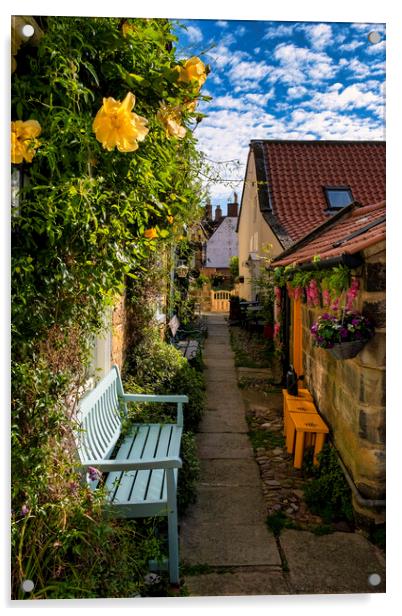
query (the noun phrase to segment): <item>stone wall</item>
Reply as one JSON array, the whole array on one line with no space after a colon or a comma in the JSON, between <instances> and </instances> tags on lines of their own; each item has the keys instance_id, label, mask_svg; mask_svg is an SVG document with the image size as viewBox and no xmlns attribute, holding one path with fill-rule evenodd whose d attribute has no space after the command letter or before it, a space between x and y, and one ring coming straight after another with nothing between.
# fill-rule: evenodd
<instances>
[{"instance_id":1,"label":"stone wall","mask_svg":"<svg viewBox=\"0 0 402 616\"><path fill-rule=\"evenodd\" d=\"M332 439L357 488L363 498L374 499L383 499L385 495L385 243L382 242L364 251L365 264L353 273L360 278L360 291L356 303L356 308L372 319L376 327L375 335L355 358L346 360L337 360L326 350L313 347L310 327L323 310L307 308L304 304L302 309L303 331L303 363L306 385L313 395L320 412L329 425ZM363 513L379 521L379 513L372 510Z\"/></svg>"}]
</instances>

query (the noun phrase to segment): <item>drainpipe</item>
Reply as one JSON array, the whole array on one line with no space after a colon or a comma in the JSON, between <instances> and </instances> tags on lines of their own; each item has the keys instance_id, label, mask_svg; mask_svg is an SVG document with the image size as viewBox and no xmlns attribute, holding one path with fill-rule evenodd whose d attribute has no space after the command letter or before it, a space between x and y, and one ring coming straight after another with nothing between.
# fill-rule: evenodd
<instances>
[{"instance_id":1,"label":"drainpipe","mask_svg":"<svg viewBox=\"0 0 402 616\"><path fill-rule=\"evenodd\" d=\"M342 460L337 449L335 448L336 453L337 451L338 460L343 471L347 482L358 504L364 507L370 508L385 507L386 505L386 499L368 499L362 496L359 491L354 482Z\"/></svg>"}]
</instances>

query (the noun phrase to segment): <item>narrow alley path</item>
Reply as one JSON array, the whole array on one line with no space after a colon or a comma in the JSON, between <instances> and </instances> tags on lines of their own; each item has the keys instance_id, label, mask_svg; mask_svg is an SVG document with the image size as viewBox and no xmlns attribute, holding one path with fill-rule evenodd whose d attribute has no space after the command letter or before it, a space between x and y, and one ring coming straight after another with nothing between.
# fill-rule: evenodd
<instances>
[{"instance_id":1,"label":"narrow alley path","mask_svg":"<svg viewBox=\"0 0 402 616\"><path fill-rule=\"evenodd\" d=\"M201 476L198 488L198 500L181 522L181 562L191 566L191 571L204 571L203 575L189 575L185 577L185 582L192 595L226 595L287 594L289 590L282 571L282 564L276 541L265 525L266 513L258 468L247 433L244 404L237 384L233 353L230 347L228 327L223 315L213 314L208 316L209 335L204 349L204 360L206 367L207 397L206 411L197 436L198 451L201 462Z\"/></svg>"}]
</instances>

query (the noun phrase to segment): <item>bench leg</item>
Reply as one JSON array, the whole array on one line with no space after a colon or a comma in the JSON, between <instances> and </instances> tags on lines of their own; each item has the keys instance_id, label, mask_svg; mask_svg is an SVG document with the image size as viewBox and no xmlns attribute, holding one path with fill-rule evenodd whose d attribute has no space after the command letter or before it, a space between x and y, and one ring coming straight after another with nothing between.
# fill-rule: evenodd
<instances>
[{"instance_id":1,"label":"bench leg","mask_svg":"<svg viewBox=\"0 0 402 616\"><path fill-rule=\"evenodd\" d=\"M171 584L179 584L179 557L178 534L178 518L177 511L176 488L176 484L174 476L173 469L167 469L166 473L167 479L167 483L168 505L169 509L168 518L168 531L169 553L169 575Z\"/></svg>"},{"instance_id":2,"label":"bench leg","mask_svg":"<svg viewBox=\"0 0 402 616\"><path fill-rule=\"evenodd\" d=\"M168 530L169 552L169 576L171 584L179 584L179 562L178 539L178 527L177 510L168 513Z\"/></svg>"}]
</instances>

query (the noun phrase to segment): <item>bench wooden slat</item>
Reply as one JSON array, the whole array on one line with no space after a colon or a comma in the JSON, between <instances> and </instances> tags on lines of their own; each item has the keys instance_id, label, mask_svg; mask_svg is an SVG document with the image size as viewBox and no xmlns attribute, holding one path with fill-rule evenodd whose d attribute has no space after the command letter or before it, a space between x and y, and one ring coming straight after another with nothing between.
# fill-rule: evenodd
<instances>
[{"instance_id":1,"label":"bench wooden slat","mask_svg":"<svg viewBox=\"0 0 402 616\"><path fill-rule=\"evenodd\" d=\"M146 443L150 426L146 425L139 427L135 425L132 433L125 437L124 444L128 444L131 445L127 448L120 447L116 457L118 459L129 459L140 460ZM138 471L130 471L129 473L125 473L113 496L113 501L118 503L129 502L129 495L131 492L132 486L136 478Z\"/></svg>"},{"instance_id":2,"label":"bench wooden slat","mask_svg":"<svg viewBox=\"0 0 402 616\"><path fill-rule=\"evenodd\" d=\"M162 500L162 498L165 473L164 469L154 469L151 473L150 479L146 496L146 499ZM173 432L176 427L172 425L164 425L162 428L155 457L160 458L169 456L169 448L172 441Z\"/></svg>"},{"instance_id":3,"label":"bench wooden slat","mask_svg":"<svg viewBox=\"0 0 402 616\"><path fill-rule=\"evenodd\" d=\"M148 470L148 471L143 470L138 472L132 487L131 502L142 502L146 500L146 495L151 473L152 471ZM146 443L141 458L155 458L159 437L161 433L161 425L151 425L148 434Z\"/></svg>"}]
</instances>

